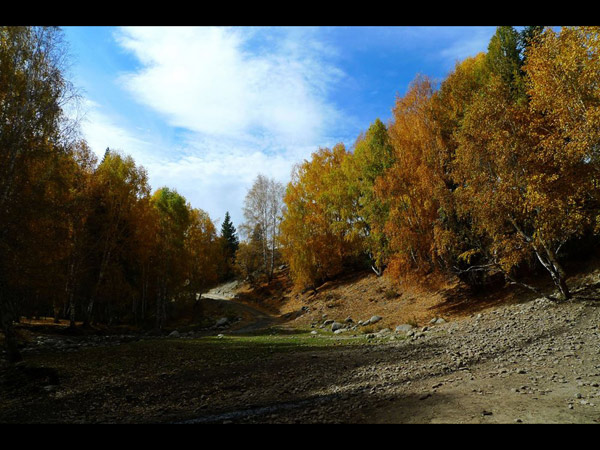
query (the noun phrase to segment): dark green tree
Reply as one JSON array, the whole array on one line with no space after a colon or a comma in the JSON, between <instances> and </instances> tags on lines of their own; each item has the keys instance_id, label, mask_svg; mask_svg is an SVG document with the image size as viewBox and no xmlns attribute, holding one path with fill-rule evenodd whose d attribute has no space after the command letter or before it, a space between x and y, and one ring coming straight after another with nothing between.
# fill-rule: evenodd
<instances>
[{"instance_id":1,"label":"dark green tree","mask_svg":"<svg viewBox=\"0 0 600 450\"><path fill-rule=\"evenodd\" d=\"M520 32L519 39L519 46L521 54L521 58L524 60L527 55L527 49L537 40L544 30L544 26L527 26Z\"/></svg>"},{"instance_id":2,"label":"dark green tree","mask_svg":"<svg viewBox=\"0 0 600 450\"><path fill-rule=\"evenodd\" d=\"M226 212L224 220L221 229L221 235L224 240L224 244L227 250L228 255L234 255L237 250L239 246L239 239L237 235L236 229L232 222L229 213L230 212Z\"/></svg>"},{"instance_id":3,"label":"dark green tree","mask_svg":"<svg viewBox=\"0 0 600 450\"><path fill-rule=\"evenodd\" d=\"M523 64L523 60L521 54L521 35L511 26L500 26L497 29L488 46L488 51L486 55L486 65L489 73L500 77L505 84L509 86L513 99L517 100L525 97L525 87L521 69Z\"/></svg>"}]
</instances>

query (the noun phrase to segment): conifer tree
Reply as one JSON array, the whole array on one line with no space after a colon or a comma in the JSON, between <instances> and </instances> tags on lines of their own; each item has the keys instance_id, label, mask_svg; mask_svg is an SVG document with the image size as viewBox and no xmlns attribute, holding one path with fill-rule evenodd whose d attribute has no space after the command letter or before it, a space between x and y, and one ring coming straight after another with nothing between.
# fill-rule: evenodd
<instances>
[{"instance_id":1,"label":"conifer tree","mask_svg":"<svg viewBox=\"0 0 600 450\"><path fill-rule=\"evenodd\" d=\"M221 229L221 236L224 240L224 244L227 250L227 255L234 255L237 250L239 246L239 240L236 229L232 222L228 211L227 210Z\"/></svg>"}]
</instances>

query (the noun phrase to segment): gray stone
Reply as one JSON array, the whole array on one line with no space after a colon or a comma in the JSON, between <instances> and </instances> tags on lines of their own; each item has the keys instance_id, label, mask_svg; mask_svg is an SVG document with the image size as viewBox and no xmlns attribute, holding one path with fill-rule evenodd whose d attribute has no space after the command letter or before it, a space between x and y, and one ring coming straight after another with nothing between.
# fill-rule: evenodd
<instances>
[{"instance_id":1,"label":"gray stone","mask_svg":"<svg viewBox=\"0 0 600 450\"><path fill-rule=\"evenodd\" d=\"M227 325L229 321L229 319L225 317L221 317L223 318L218 319L215 325L218 327L221 326Z\"/></svg>"},{"instance_id":2,"label":"gray stone","mask_svg":"<svg viewBox=\"0 0 600 450\"><path fill-rule=\"evenodd\" d=\"M382 318L381 316L375 315L371 317L368 322L370 323L368 324L373 324L379 322Z\"/></svg>"},{"instance_id":3,"label":"gray stone","mask_svg":"<svg viewBox=\"0 0 600 450\"><path fill-rule=\"evenodd\" d=\"M172 337L176 337L174 338L180 337L180 333L176 330L173 331L167 336Z\"/></svg>"},{"instance_id":4,"label":"gray stone","mask_svg":"<svg viewBox=\"0 0 600 450\"><path fill-rule=\"evenodd\" d=\"M414 328L412 325L408 324L401 324L396 327L395 330L396 333L407 333L413 329Z\"/></svg>"},{"instance_id":5,"label":"gray stone","mask_svg":"<svg viewBox=\"0 0 600 450\"><path fill-rule=\"evenodd\" d=\"M343 328L344 326L344 325L338 322L333 322L331 328L331 329L334 333L335 331Z\"/></svg>"}]
</instances>

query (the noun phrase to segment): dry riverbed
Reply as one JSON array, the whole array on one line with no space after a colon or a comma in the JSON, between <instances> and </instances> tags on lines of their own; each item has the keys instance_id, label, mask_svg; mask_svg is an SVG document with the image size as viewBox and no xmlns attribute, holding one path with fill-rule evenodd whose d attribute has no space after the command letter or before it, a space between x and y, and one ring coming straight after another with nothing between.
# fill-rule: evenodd
<instances>
[{"instance_id":1,"label":"dry riverbed","mask_svg":"<svg viewBox=\"0 0 600 450\"><path fill-rule=\"evenodd\" d=\"M363 423L463 423L600 422L600 302L594 288L587 288L571 301L557 304L541 299L492 309L463 320L431 326L414 337L391 331L369 336L357 330L334 335L328 328L294 329L275 326L249 335L219 331L222 336L183 336L176 338L133 338L82 345L82 341L64 349L46 348L27 354L26 363L13 369L5 364L0 371L0 422L88 422L287 423Z\"/></svg>"}]
</instances>

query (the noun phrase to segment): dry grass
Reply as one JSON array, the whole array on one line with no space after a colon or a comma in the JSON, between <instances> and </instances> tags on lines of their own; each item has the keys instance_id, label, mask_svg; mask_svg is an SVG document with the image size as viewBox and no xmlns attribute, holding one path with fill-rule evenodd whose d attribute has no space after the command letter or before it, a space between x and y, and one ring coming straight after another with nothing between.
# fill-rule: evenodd
<instances>
[{"instance_id":1,"label":"dry grass","mask_svg":"<svg viewBox=\"0 0 600 450\"><path fill-rule=\"evenodd\" d=\"M241 293L240 300L279 315L288 315L291 319L288 325L296 327L308 327L312 322L322 321L324 314L328 318L341 321L350 316L355 322L368 319L375 314L383 318L373 327L373 331L383 328L392 328L401 323L409 323L415 326L423 326L436 316L451 319L469 316L482 309L493 306L499 301L507 301L507 292L500 292L488 297L473 295L457 282L443 284L437 280L433 283L425 280L422 286L406 282L400 287L393 283L386 275L378 277L371 272L363 272L347 274L318 287L316 293L312 291L301 293L294 292L286 272L277 272L274 282L269 285L262 285L256 288L246 287ZM302 307L309 307L309 312L305 314L298 314ZM433 285L437 288L428 287Z\"/></svg>"}]
</instances>

